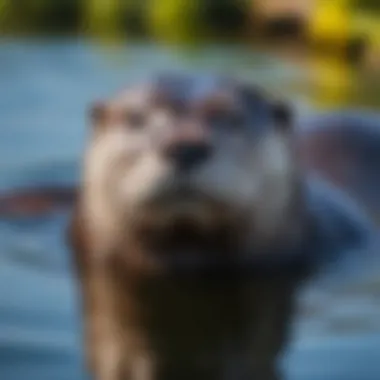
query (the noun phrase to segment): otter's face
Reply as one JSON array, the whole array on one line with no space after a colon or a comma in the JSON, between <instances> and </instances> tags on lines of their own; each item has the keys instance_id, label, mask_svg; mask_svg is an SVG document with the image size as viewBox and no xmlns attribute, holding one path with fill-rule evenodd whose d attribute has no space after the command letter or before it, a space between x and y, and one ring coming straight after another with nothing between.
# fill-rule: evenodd
<instances>
[{"instance_id":1,"label":"otter's face","mask_svg":"<svg viewBox=\"0 0 380 380\"><path fill-rule=\"evenodd\" d=\"M274 104L257 89L222 79L207 79L169 76L143 86L130 89L120 94L113 100L96 105L93 109L94 134L89 149L85 176L114 213L135 214L144 209L160 210L160 218L173 214L186 214L201 218L210 203L214 202L230 210L246 213L255 208L280 208L287 203L290 189L291 173L294 167L290 144L290 122L287 110L283 105Z\"/></svg>"}]
</instances>

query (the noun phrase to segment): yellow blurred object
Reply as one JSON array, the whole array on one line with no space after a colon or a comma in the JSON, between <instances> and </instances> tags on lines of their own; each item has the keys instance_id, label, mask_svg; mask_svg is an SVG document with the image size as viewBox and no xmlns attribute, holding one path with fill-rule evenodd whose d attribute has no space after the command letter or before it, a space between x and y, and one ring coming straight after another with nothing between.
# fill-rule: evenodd
<instances>
[{"instance_id":1,"label":"yellow blurred object","mask_svg":"<svg viewBox=\"0 0 380 380\"><path fill-rule=\"evenodd\" d=\"M343 58L321 55L314 55L309 63L309 73L311 78L312 84L315 89L314 97L313 101L317 107L325 108L334 108L343 106L349 102L351 91L355 82L355 73L353 69Z\"/></svg>"},{"instance_id":2,"label":"yellow blurred object","mask_svg":"<svg viewBox=\"0 0 380 380\"><path fill-rule=\"evenodd\" d=\"M314 11L311 13L308 26L308 32L312 41L319 43L332 43L342 45L346 43L350 36L350 27L352 14L347 0L317 0L315 4Z\"/></svg>"}]
</instances>

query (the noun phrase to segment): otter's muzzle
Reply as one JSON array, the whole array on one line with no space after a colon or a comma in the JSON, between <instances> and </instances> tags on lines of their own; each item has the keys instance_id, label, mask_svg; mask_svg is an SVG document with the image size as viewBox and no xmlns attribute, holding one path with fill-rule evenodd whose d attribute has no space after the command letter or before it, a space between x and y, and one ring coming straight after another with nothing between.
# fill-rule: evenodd
<instances>
[{"instance_id":1,"label":"otter's muzzle","mask_svg":"<svg viewBox=\"0 0 380 380\"><path fill-rule=\"evenodd\" d=\"M163 147L163 153L166 159L170 160L178 171L185 172L196 169L210 158L212 154L212 147L206 133L198 126L188 124L185 126L181 126L165 143Z\"/></svg>"},{"instance_id":2,"label":"otter's muzzle","mask_svg":"<svg viewBox=\"0 0 380 380\"><path fill-rule=\"evenodd\" d=\"M194 169L206 162L211 155L211 148L209 144L204 143L182 142L176 144L170 145L166 150L165 154L168 159L170 159L175 166L179 171L189 171Z\"/></svg>"}]
</instances>

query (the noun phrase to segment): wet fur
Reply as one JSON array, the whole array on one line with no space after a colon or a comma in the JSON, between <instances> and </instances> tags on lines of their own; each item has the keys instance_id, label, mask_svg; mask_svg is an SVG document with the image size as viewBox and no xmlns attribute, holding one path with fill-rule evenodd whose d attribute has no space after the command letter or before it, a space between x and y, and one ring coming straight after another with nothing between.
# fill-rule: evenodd
<instances>
[{"instance_id":1,"label":"wet fur","mask_svg":"<svg viewBox=\"0 0 380 380\"><path fill-rule=\"evenodd\" d=\"M136 214L141 208L141 202L161 175L165 177L167 168L152 150L147 153L145 166L141 164L132 176L134 162L117 163L128 143L118 125L109 128L109 124L95 126L95 131L85 158L83 182L70 229L70 241L74 254L83 303L86 350L88 365L97 380L175 380L179 379L220 380L275 380L281 378L278 362L279 356L288 341L295 301L296 291L309 272L309 258L313 256L312 249L327 249L326 242L339 235L318 229L317 211L309 207L309 202L317 204L325 195L315 201L306 198L304 184L306 177L297 166L297 158L293 157L291 132L277 132L271 127L264 133L254 161L245 162L247 172L240 172L230 161L231 167L217 160L211 163L203 183L200 175L196 177L212 194L218 190L215 173L224 167L229 181L225 181L221 198L231 207L225 210L216 203L206 215L206 221L201 221L205 204L199 208L195 205L195 217L205 227L221 230L225 221L227 234L212 234L201 257L194 251L186 252L190 260L201 260L200 266L185 265L178 271L168 266L161 251L158 256L155 248L141 244L140 237L135 234ZM113 183L113 188L106 186L119 165L131 187L126 187L120 182ZM246 220L231 219L230 213L241 208L245 209ZM125 101L126 94L118 96L111 105ZM96 120L101 124L105 112L97 112ZM358 243L363 237L354 235L353 244ZM179 241L180 249L186 248L187 241ZM264 107L271 108L269 100L264 97ZM162 219L153 215L153 226ZM222 146L220 153L222 158L226 148ZM247 191L239 193L239 185ZM114 188L123 190L122 196ZM247 154L243 160L253 157ZM147 208L148 218L152 210Z\"/></svg>"},{"instance_id":2,"label":"wet fur","mask_svg":"<svg viewBox=\"0 0 380 380\"><path fill-rule=\"evenodd\" d=\"M278 359L283 349L288 343L294 311L296 290L304 277L303 266L300 271L293 268L269 272L256 272L254 277L241 274L237 276L203 277L184 276L180 277L162 276L140 279L137 272L126 274L122 260L118 255L110 256L108 260L93 261L83 231L83 226L77 218L78 225L72 225L72 241L74 249L79 282L82 291L85 343L88 368L94 374L96 379L139 379L143 380L156 379L168 380L185 379L249 379L272 380L281 379Z\"/></svg>"}]
</instances>

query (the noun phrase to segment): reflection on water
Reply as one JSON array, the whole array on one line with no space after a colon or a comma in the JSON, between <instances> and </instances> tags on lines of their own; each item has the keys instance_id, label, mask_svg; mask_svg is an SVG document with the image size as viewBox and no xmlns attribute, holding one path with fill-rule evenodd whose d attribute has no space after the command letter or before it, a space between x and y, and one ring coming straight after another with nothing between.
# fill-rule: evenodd
<instances>
[{"instance_id":1,"label":"reflection on water","mask_svg":"<svg viewBox=\"0 0 380 380\"><path fill-rule=\"evenodd\" d=\"M127 82L136 80L158 69L202 69L229 72L250 79L277 90L303 106L309 102L321 106L344 106L348 104L380 106L376 96L368 100L354 96L367 91L363 87L355 89L354 73L347 69L342 71L336 66L340 87L335 87L328 83L328 75L334 78L334 72L326 73L319 62L283 64L274 56L249 52L240 47L210 46L200 51L177 51L145 45L130 45L125 49L115 51L77 41L63 40L59 42L41 41L37 43L3 40L0 44L0 189L28 184L58 183L65 184L76 183L80 169L79 160L86 132L84 110L93 98L105 96ZM79 323L73 278L70 271L70 261L62 234L68 215L57 214L37 219L0 221L0 379L12 380L36 379L45 380L68 380L84 378L81 362ZM380 302L380 264L355 283L351 280L338 287L321 283L306 290L301 298L300 315L294 330L294 344L288 352L284 364L290 378L313 380L377 380L380 375ZM315 81L319 83L319 90L315 90ZM372 81L371 93L376 94Z\"/></svg>"}]
</instances>

